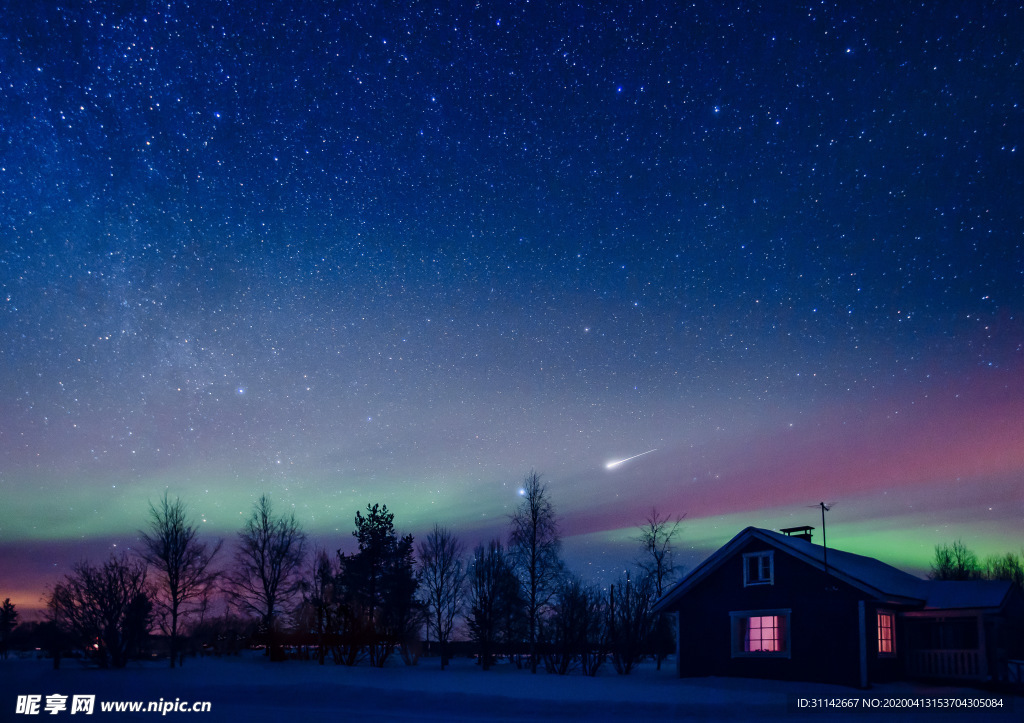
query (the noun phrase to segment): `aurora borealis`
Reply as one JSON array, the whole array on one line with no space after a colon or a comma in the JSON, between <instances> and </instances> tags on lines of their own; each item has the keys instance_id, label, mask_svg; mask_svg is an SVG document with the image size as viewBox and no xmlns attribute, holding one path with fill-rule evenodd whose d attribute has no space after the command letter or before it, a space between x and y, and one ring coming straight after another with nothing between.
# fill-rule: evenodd
<instances>
[{"instance_id":1,"label":"aurora borealis","mask_svg":"<svg viewBox=\"0 0 1024 723\"><path fill-rule=\"evenodd\" d=\"M937 544L960 539L981 555L1024 548L1024 198L1022 78L1024 11L1017 3L797 3L783 9L770 4L504 3L172 3L32 3L5 17L0 36L0 592L27 609L79 558L133 546L149 502L168 491L185 499L213 536L229 538L260 493L288 507L325 546L347 545L356 509L386 502L399 529L417 534L442 521L473 541L504 533L522 476L536 468L550 484L572 569L595 577L632 559L634 529L651 509L688 516L681 542L691 564L747 526L819 525L818 501L830 502L829 544L920 570Z\"/></svg>"}]
</instances>

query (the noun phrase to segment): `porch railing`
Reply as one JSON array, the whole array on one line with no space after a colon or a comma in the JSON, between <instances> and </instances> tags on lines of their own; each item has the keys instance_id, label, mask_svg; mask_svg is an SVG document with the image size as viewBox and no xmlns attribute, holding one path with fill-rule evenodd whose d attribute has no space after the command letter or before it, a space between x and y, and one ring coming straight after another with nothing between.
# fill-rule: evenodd
<instances>
[{"instance_id":1,"label":"porch railing","mask_svg":"<svg viewBox=\"0 0 1024 723\"><path fill-rule=\"evenodd\" d=\"M936 650L919 650L911 652L907 658L907 671L911 676L929 678L951 678L967 680L987 680L987 673L985 661L979 649Z\"/></svg>"}]
</instances>

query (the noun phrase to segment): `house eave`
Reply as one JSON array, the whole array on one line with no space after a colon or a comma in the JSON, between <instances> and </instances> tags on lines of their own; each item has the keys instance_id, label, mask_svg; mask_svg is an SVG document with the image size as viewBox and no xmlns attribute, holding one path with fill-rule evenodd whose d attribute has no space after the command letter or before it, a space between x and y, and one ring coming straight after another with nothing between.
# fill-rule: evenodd
<instances>
[{"instance_id":1,"label":"house eave","mask_svg":"<svg viewBox=\"0 0 1024 723\"><path fill-rule=\"evenodd\" d=\"M927 607L919 610L906 611L900 614L906 617L920 617L925 618L947 616L965 616L988 615L996 615L1001 613L1002 609L998 607L985 606L987 607L967 607L931 608Z\"/></svg>"}]
</instances>

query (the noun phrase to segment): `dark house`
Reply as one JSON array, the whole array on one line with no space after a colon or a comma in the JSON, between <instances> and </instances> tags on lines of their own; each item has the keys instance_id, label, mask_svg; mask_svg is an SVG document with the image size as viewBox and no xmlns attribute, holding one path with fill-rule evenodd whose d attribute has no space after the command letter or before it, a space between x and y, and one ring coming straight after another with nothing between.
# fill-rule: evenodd
<instances>
[{"instance_id":1,"label":"dark house","mask_svg":"<svg viewBox=\"0 0 1024 723\"><path fill-rule=\"evenodd\" d=\"M656 604L656 612L675 612L678 617L677 665L679 676L737 676L824 682L866 687L872 682L917 678L975 681L1006 680L1008 659L1021 656L1021 623L1024 605L1020 592L1007 581L938 582L923 580L875 559L812 544L809 528L796 528L792 536L749 526L689 573Z\"/></svg>"}]
</instances>

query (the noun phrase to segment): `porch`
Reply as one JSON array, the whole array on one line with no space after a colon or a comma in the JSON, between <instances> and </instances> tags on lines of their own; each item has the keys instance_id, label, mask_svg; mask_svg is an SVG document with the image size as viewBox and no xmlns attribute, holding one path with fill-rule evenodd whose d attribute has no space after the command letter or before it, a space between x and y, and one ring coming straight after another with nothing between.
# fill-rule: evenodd
<instances>
[{"instance_id":1,"label":"porch","mask_svg":"<svg viewBox=\"0 0 1024 723\"><path fill-rule=\"evenodd\" d=\"M988 679L986 660L980 649L933 649L913 650L906 656L906 667L908 675L915 678L927 678L983 681Z\"/></svg>"}]
</instances>

